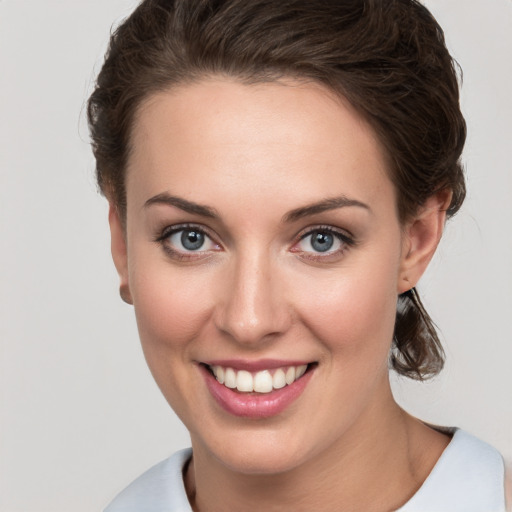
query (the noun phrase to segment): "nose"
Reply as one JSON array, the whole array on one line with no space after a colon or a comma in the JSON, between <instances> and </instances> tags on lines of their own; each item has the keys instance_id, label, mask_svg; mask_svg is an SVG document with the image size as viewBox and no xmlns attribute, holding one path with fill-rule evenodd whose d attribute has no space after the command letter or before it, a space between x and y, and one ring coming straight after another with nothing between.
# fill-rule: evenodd
<instances>
[{"instance_id":1,"label":"nose","mask_svg":"<svg viewBox=\"0 0 512 512\"><path fill-rule=\"evenodd\" d=\"M215 319L217 329L228 335L239 344L258 347L284 333L289 327L291 323L290 307L284 297L284 289L277 262L271 262L270 255L262 254L258 255L254 254L236 259L227 271L228 277L223 281L218 298Z\"/></svg>"}]
</instances>

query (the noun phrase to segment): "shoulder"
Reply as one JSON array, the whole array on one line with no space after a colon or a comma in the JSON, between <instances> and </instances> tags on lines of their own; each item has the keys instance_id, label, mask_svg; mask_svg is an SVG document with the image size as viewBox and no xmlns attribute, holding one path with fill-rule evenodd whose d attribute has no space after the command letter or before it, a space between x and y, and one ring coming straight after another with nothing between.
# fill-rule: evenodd
<instances>
[{"instance_id":1,"label":"shoulder","mask_svg":"<svg viewBox=\"0 0 512 512\"><path fill-rule=\"evenodd\" d=\"M462 430L455 430L452 440L441 456L430 474L419 490L405 506L399 512L428 512L434 510L438 512L505 512L504 471L504 462L498 451L493 447Z\"/></svg>"},{"instance_id":2,"label":"shoulder","mask_svg":"<svg viewBox=\"0 0 512 512\"><path fill-rule=\"evenodd\" d=\"M190 458L192 449L186 449L178 452L149 469L135 480L120 493L116 497L105 510L104 512L157 512L191 512L183 483L182 472L184 466Z\"/></svg>"}]
</instances>

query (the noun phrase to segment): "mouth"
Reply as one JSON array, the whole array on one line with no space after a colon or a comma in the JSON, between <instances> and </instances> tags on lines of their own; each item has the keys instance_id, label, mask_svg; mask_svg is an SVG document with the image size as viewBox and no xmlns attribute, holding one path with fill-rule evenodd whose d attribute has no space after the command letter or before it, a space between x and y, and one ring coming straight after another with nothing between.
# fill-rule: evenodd
<instances>
[{"instance_id":1,"label":"mouth","mask_svg":"<svg viewBox=\"0 0 512 512\"><path fill-rule=\"evenodd\" d=\"M247 370L241 369L238 370L233 368L219 365L205 365L211 374L216 378L217 382L228 388L244 393L270 393L275 390L281 389L292 384L304 375L313 363L308 364L292 365L275 368L270 368L252 372Z\"/></svg>"},{"instance_id":2,"label":"mouth","mask_svg":"<svg viewBox=\"0 0 512 512\"><path fill-rule=\"evenodd\" d=\"M282 362L268 360L251 363L235 361L200 363L199 367L212 397L223 410L235 416L257 419L273 417L281 413L301 395L310 381L319 363L313 362Z\"/></svg>"}]
</instances>

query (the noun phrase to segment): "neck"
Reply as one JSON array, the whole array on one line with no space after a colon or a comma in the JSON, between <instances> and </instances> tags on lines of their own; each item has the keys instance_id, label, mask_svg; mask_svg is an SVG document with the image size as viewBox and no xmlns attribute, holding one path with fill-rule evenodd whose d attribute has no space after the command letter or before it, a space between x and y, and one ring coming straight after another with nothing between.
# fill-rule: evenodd
<instances>
[{"instance_id":1,"label":"neck","mask_svg":"<svg viewBox=\"0 0 512 512\"><path fill-rule=\"evenodd\" d=\"M371 406L359 420L340 436L337 443L301 465L277 474L245 474L234 471L224 465L202 446L193 443L194 457L186 472L185 481L190 501L195 512L217 512L227 510L235 510L240 512L293 510L298 512L331 510L346 511L364 510L368 512L397 509L410 498L426 478L448 442L443 436L427 428L399 408L388 389L387 399Z\"/></svg>"}]
</instances>

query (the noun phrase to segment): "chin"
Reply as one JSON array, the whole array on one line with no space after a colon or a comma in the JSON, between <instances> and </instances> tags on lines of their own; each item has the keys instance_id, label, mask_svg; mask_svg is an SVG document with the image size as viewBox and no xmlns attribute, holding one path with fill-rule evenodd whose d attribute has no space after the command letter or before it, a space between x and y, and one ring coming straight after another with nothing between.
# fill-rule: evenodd
<instances>
[{"instance_id":1,"label":"chin","mask_svg":"<svg viewBox=\"0 0 512 512\"><path fill-rule=\"evenodd\" d=\"M222 454L221 462L232 471L242 474L253 475L269 475L285 473L294 469L301 465L301 458L298 454L291 452L285 448L277 450L271 446L267 447L258 446L253 449L246 449L236 453Z\"/></svg>"},{"instance_id":2,"label":"chin","mask_svg":"<svg viewBox=\"0 0 512 512\"><path fill-rule=\"evenodd\" d=\"M213 439L205 439L207 444L194 442L194 436L192 436L192 443L195 454L198 449L205 451L229 470L241 474L252 474L269 475L283 473L293 470L303 464L308 457L308 453L314 451L313 447L307 447L306 443L292 436L289 431L269 430L249 430L241 428L222 440L217 437Z\"/></svg>"}]
</instances>

